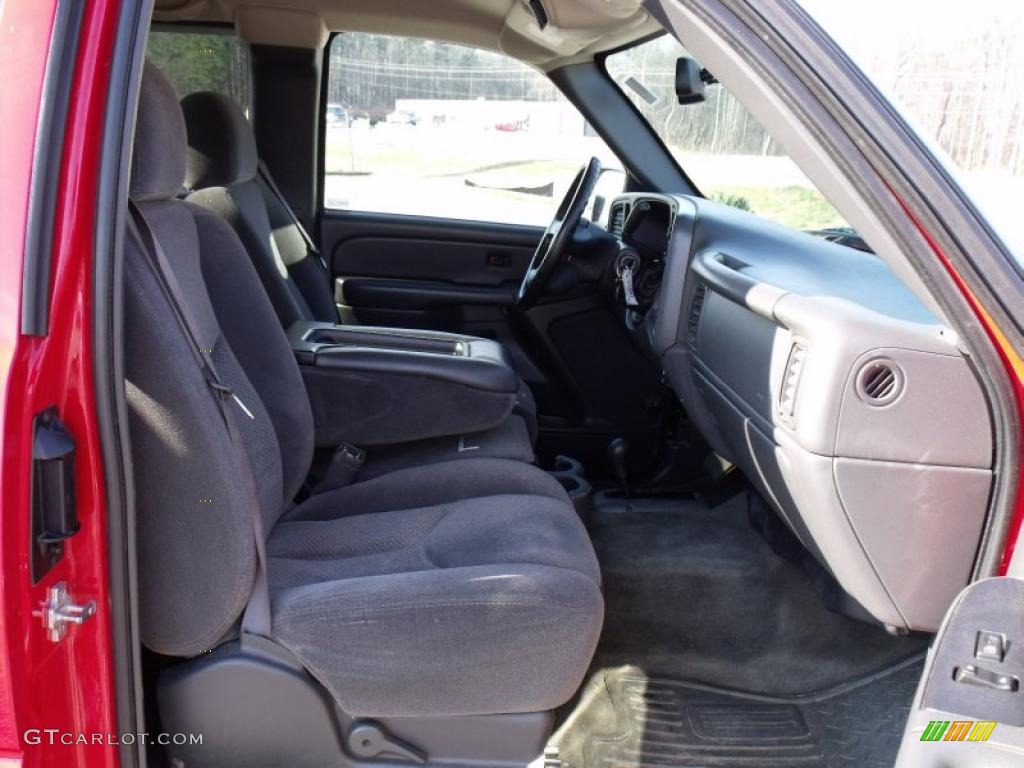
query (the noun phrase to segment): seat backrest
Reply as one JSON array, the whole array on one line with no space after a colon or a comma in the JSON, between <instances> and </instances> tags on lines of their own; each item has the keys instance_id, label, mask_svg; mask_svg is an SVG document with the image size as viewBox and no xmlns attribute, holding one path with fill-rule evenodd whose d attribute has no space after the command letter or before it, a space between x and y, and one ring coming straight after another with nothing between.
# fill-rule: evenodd
<instances>
[{"instance_id":1,"label":"seat backrest","mask_svg":"<svg viewBox=\"0 0 1024 768\"><path fill-rule=\"evenodd\" d=\"M139 547L141 636L148 648L167 655L190 656L210 648L232 632L248 600L256 570L256 553L241 461L249 461L265 530L269 533L307 474L312 455L312 416L295 360L245 251L234 231L215 215L195 205L174 199L185 176L186 137L182 113L172 86L155 67L147 64L143 77L134 146L130 192L166 256L203 344L210 352L219 377L244 404L251 418L239 409L235 421L246 451L244 460L230 446L231 439L214 398L140 243L129 235L125 249L125 371Z\"/></svg>"},{"instance_id":2,"label":"seat backrest","mask_svg":"<svg viewBox=\"0 0 1024 768\"><path fill-rule=\"evenodd\" d=\"M315 254L310 253L302 235L285 206L260 175L257 147L251 125L241 108L228 97L213 91L189 94L181 103L185 117L189 146L186 185L192 191L188 200L216 212L235 229L247 249L283 327L287 328L296 321L307 320L337 322L337 314L331 293L329 277Z\"/></svg>"}]
</instances>

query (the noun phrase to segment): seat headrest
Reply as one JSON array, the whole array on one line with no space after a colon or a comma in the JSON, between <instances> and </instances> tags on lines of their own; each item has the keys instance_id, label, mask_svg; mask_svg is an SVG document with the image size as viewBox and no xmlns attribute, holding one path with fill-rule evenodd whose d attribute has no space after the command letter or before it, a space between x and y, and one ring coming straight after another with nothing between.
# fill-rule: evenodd
<instances>
[{"instance_id":1,"label":"seat headrest","mask_svg":"<svg viewBox=\"0 0 1024 768\"><path fill-rule=\"evenodd\" d=\"M186 96L181 103L187 129L188 151L186 185L193 190L211 187L224 187L251 180L256 176L258 168L258 152L251 124L242 110L234 101L220 93L198 92Z\"/></svg>"},{"instance_id":2,"label":"seat headrest","mask_svg":"<svg viewBox=\"0 0 1024 768\"><path fill-rule=\"evenodd\" d=\"M137 201L169 199L174 197L180 192L185 175L186 143L186 130L180 106L172 85L158 68L147 61L143 71L134 139L130 187L130 196Z\"/></svg>"}]
</instances>

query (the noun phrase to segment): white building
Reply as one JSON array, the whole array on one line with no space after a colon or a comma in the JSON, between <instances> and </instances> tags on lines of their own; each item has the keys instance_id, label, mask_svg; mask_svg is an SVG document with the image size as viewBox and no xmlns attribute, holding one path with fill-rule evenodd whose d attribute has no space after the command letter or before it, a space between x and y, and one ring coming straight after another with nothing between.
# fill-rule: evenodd
<instances>
[{"instance_id":1,"label":"white building","mask_svg":"<svg viewBox=\"0 0 1024 768\"><path fill-rule=\"evenodd\" d=\"M574 107L566 102L429 99L396 99L396 112L411 113L415 118L418 126L436 126L448 129L489 130L565 136L583 136L585 131L585 121Z\"/></svg>"}]
</instances>

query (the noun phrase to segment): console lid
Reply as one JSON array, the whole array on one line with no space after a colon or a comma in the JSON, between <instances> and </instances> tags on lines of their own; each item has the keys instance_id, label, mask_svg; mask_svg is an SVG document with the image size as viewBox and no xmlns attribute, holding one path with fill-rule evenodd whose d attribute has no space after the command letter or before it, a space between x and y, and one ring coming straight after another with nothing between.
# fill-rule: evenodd
<instances>
[{"instance_id":1,"label":"console lid","mask_svg":"<svg viewBox=\"0 0 1024 768\"><path fill-rule=\"evenodd\" d=\"M513 410L519 377L510 365L500 344L490 340L426 331L384 328L339 326L322 323L296 323L288 331L309 395L313 411L317 446L326 447L345 442L363 446L380 445L486 430L502 422Z\"/></svg>"}]
</instances>

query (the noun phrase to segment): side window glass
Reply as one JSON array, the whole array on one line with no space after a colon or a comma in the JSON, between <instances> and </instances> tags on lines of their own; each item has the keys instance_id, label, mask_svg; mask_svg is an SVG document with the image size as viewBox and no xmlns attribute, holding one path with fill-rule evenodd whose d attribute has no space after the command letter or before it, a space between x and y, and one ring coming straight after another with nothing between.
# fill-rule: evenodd
<instances>
[{"instance_id":1,"label":"side window glass","mask_svg":"<svg viewBox=\"0 0 1024 768\"><path fill-rule=\"evenodd\" d=\"M593 155L607 165L622 167L600 138L544 74L506 56L465 46L418 39L345 32L331 41L325 115L325 204L328 208L539 225L546 224L577 170Z\"/></svg>"},{"instance_id":2,"label":"side window glass","mask_svg":"<svg viewBox=\"0 0 1024 768\"><path fill-rule=\"evenodd\" d=\"M251 107L251 89L248 45L234 34L201 33L155 30L149 34L147 46L147 59L159 68L173 84L179 98L198 91L212 91L221 93L233 99L248 115Z\"/></svg>"}]
</instances>

